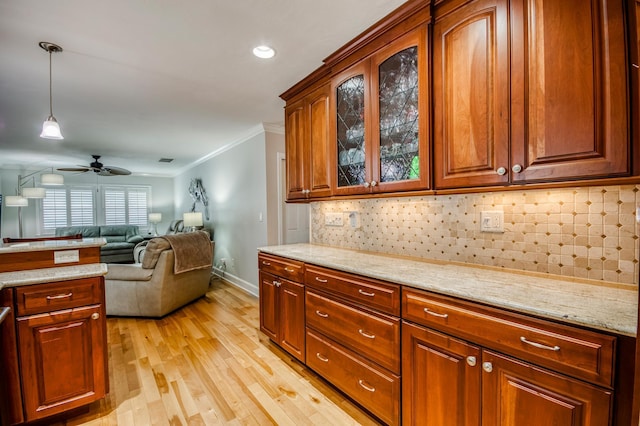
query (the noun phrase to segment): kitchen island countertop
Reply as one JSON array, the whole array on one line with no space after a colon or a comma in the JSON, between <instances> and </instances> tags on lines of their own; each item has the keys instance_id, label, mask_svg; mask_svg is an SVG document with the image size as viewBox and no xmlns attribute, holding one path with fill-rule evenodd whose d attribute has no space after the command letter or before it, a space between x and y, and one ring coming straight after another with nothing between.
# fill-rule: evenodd
<instances>
[{"instance_id":1,"label":"kitchen island countertop","mask_svg":"<svg viewBox=\"0 0 640 426\"><path fill-rule=\"evenodd\" d=\"M311 264L378 279L511 310L557 321L635 337L637 328L638 285L614 283L511 270L452 262L418 259L311 244L293 244L288 245L261 247L258 251L301 261Z\"/></svg>"}]
</instances>

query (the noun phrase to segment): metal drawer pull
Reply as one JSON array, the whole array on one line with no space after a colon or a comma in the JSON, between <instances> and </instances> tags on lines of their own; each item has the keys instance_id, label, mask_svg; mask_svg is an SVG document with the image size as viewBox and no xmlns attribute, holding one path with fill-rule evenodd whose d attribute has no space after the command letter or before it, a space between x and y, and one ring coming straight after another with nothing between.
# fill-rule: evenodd
<instances>
[{"instance_id":1,"label":"metal drawer pull","mask_svg":"<svg viewBox=\"0 0 640 426\"><path fill-rule=\"evenodd\" d=\"M319 353L316 353L316 357L323 362L327 362L330 360Z\"/></svg>"},{"instance_id":2,"label":"metal drawer pull","mask_svg":"<svg viewBox=\"0 0 640 426\"><path fill-rule=\"evenodd\" d=\"M364 331L361 329L359 329L358 332L363 336L370 339L373 339L377 336L368 333Z\"/></svg>"},{"instance_id":3,"label":"metal drawer pull","mask_svg":"<svg viewBox=\"0 0 640 426\"><path fill-rule=\"evenodd\" d=\"M560 347L556 345L557 346L553 346L553 347L542 344L527 340L524 336L520 336L520 341L527 344L535 347L541 349L549 350L554 351L559 351Z\"/></svg>"},{"instance_id":4,"label":"metal drawer pull","mask_svg":"<svg viewBox=\"0 0 640 426\"><path fill-rule=\"evenodd\" d=\"M61 294L53 296L46 296L46 299L49 300L63 299L72 297L73 293L74 292L70 292L66 294Z\"/></svg>"},{"instance_id":5,"label":"metal drawer pull","mask_svg":"<svg viewBox=\"0 0 640 426\"><path fill-rule=\"evenodd\" d=\"M448 314L442 314L431 311L427 308L424 308L424 312L430 315L435 316L441 318L448 318Z\"/></svg>"},{"instance_id":6,"label":"metal drawer pull","mask_svg":"<svg viewBox=\"0 0 640 426\"><path fill-rule=\"evenodd\" d=\"M292 273L296 270L289 268L285 267L284 270L287 272Z\"/></svg>"},{"instance_id":7,"label":"metal drawer pull","mask_svg":"<svg viewBox=\"0 0 640 426\"><path fill-rule=\"evenodd\" d=\"M262 261L262 264L266 266L271 266L271 263L270 263L266 261Z\"/></svg>"},{"instance_id":8,"label":"metal drawer pull","mask_svg":"<svg viewBox=\"0 0 640 426\"><path fill-rule=\"evenodd\" d=\"M316 310L315 313L319 316L324 318L328 318L329 315L318 310Z\"/></svg>"},{"instance_id":9,"label":"metal drawer pull","mask_svg":"<svg viewBox=\"0 0 640 426\"><path fill-rule=\"evenodd\" d=\"M376 389L373 387L368 385L361 379L360 378L358 382L361 387L370 392L375 392Z\"/></svg>"},{"instance_id":10,"label":"metal drawer pull","mask_svg":"<svg viewBox=\"0 0 640 426\"><path fill-rule=\"evenodd\" d=\"M316 276L315 279L317 281L323 283L327 283L328 281L329 280L323 279L319 278L321 277Z\"/></svg>"},{"instance_id":11,"label":"metal drawer pull","mask_svg":"<svg viewBox=\"0 0 640 426\"><path fill-rule=\"evenodd\" d=\"M366 296L370 297L374 297L375 295L375 293L371 293L364 291L361 289L359 289L358 292L363 295Z\"/></svg>"}]
</instances>

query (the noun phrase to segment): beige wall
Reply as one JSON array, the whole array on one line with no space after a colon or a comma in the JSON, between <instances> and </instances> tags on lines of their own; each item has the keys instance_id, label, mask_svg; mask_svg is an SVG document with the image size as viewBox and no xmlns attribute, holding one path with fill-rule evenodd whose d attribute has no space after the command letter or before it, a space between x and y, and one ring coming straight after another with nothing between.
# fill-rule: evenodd
<instances>
[{"instance_id":1,"label":"beige wall","mask_svg":"<svg viewBox=\"0 0 640 426\"><path fill-rule=\"evenodd\" d=\"M634 186L614 186L544 190L523 190L470 194L322 202L312 203L311 214L312 242L326 245L423 258L449 260L470 263L638 285L639 233L635 217L636 206L640 206L640 185ZM504 212L505 233L480 233L479 217L482 210L499 210ZM325 212L343 212L344 227L331 227L324 224ZM361 225L357 230L349 226L348 213L352 211L359 212Z\"/></svg>"}]
</instances>

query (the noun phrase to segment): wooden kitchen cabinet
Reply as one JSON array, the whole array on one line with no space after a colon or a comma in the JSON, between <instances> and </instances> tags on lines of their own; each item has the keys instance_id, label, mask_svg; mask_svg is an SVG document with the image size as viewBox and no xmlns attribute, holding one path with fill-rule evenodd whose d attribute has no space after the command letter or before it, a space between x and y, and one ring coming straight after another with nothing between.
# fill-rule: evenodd
<instances>
[{"instance_id":1,"label":"wooden kitchen cabinet","mask_svg":"<svg viewBox=\"0 0 640 426\"><path fill-rule=\"evenodd\" d=\"M334 151L331 156L336 176L334 193L338 195L401 191L429 188L428 88L428 34L426 24L393 41L383 48L332 78L331 140Z\"/></svg>"},{"instance_id":2,"label":"wooden kitchen cabinet","mask_svg":"<svg viewBox=\"0 0 640 426\"><path fill-rule=\"evenodd\" d=\"M301 263L277 258L260 253L259 257L260 303L260 329L272 340L300 361L305 362L305 291L304 285L287 278L292 277L298 277L297 281L302 281L303 273Z\"/></svg>"},{"instance_id":3,"label":"wooden kitchen cabinet","mask_svg":"<svg viewBox=\"0 0 640 426\"><path fill-rule=\"evenodd\" d=\"M463 341L421 326L404 321L402 325L403 398L402 405L404 425L449 426L476 426L480 424L481 403L480 399L481 393L481 352L480 348Z\"/></svg>"},{"instance_id":4,"label":"wooden kitchen cabinet","mask_svg":"<svg viewBox=\"0 0 640 426\"><path fill-rule=\"evenodd\" d=\"M107 350L106 345L106 323L104 305L104 280L102 276L61 282L23 286L15 288L15 301L17 340L20 366L19 372L25 421L33 421L86 405L104 397L108 390Z\"/></svg>"},{"instance_id":5,"label":"wooden kitchen cabinet","mask_svg":"<svg viewBox=\"0 0 640 426\"><path fill-rule=\"evenodd\" d=\"M287 180L287 200L296 200L320 197L325 197L331 195L331 179L329 155L329 108L330 86L327 84L314 90L297 101L287 105L285 109Z\"/></svg>"},{"instance_id":6,"label":"wooden kitchen cabinet","mask_svg":"<svg viewBox=\"0 0 640 426\"><path fill-rule=\"evenodd\" d=\"M630 133L629 88L626 67L624 0L569 1L535 0L475 0L455 9L435 13L434 36L434 160L436 188L466 187L529 182L555 181L630 175Z\"/></svg>"},{"instance_id":7,"label":"wooden kitchen cabinet","mask_svg":"<svg viewBox=\"0 0 640 426\"><path fill-rule=\"evenodd\" d=\"M403 289L403 424L464 425L501 425L524 426L546 424L562 426L611 425L613 401L613 382L615 337L531 318L414 289Z\"/></svg>"}]
</instances>

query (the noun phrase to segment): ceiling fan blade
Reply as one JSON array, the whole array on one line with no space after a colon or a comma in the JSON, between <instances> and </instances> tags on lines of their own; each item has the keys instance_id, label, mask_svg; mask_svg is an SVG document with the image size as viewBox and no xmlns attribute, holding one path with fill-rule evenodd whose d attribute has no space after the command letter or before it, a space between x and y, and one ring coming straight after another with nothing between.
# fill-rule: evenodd
<instances>
[{"instance_id":1,"label":"ceiling fan blade","mask_svg":"<svg viewBox=\"0 0 640 426\"><path fill-rule=\"evenodd\" d=\"M112 175L110 176L117 175L130 175L131 173L130 171L123 168L116 167L110 166L104 166L100 174L102 175L102 172L106 171L109 174L104 174L105 176L108 175Z\"/></svg>"},{"instance_id":2,"label":"ceiling fan blade","mask_svg":"<svg viewBox=\"0 0 640 426\"><path fill-rule=\"evenodd\" d=\"M92 169L85 167L81 167L75 168L69 167L71 168L57 168L58 171L71 172L83 172L83 173L88 171Z\"/></svg>"}]
</instances>

